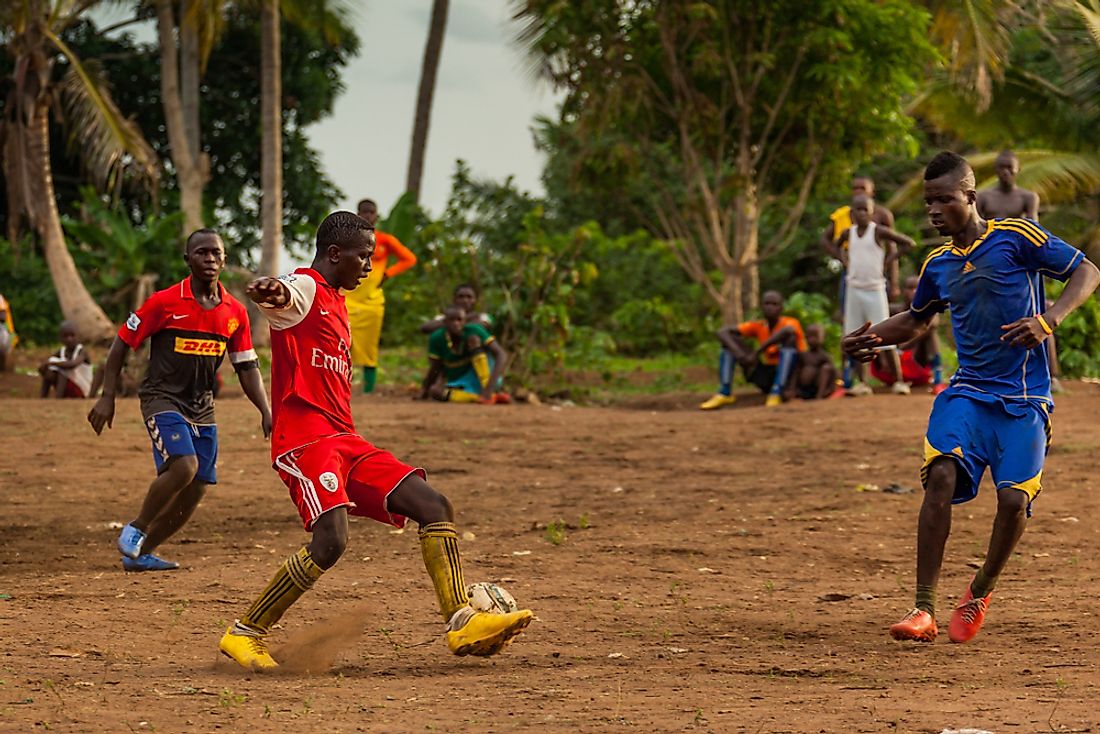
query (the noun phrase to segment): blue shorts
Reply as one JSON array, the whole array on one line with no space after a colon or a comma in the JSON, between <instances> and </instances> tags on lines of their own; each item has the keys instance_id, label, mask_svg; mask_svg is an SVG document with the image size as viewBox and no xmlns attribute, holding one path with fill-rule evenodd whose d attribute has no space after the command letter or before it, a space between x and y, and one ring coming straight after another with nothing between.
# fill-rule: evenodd
<instances>
[{"instance_id":1,"label":"blue shorts","mask_svg":"<svg viewBox=\"0 0 1100 734\"><path fill-rule=\"evenodd\" d=\"M162 412L146 418L145 424L151 438L154 460L159 474L171 456L195 456L199 462L195 478L199 481L208 484L216 484L216 464L218 452L217 425L197 425L189 422L178 412Z\"/></svg>"},{"instance_id":2,"label":"blue shorts","mask_svg":"<svg viewBox=\"0 0 1100 734\"><path fill-rule=\"evenodd\" d=\"M941 456L953 457L961 469L952 502L961 503L974 499L987 466L997 489L1016 488L1026 492L1030 503L1040 493L1042 472L1051 437L1050 408L1045 402L1025 400L1007 400L995 395L951 387L937 397L930 415L924 450L924 462L921 473L922 482L926 487L929 467L934 460Z\"/></svg>"},{"instance_id":3,"label":"blue shorts","mask_svg":"<svg viewBox=\"0 0 1100 734\"><path fill-rule=\"evenodd\" d=\"M482 389L479 377L474 369L471 367L460 376L456 378L448 380L446 384L447 388L458 389L468 393L479 394ZM488 361L490 372L492 371L495 365L495 361L489 356ZM498 380L497 390L501 386Z\"/></svg>"}]
</instances>

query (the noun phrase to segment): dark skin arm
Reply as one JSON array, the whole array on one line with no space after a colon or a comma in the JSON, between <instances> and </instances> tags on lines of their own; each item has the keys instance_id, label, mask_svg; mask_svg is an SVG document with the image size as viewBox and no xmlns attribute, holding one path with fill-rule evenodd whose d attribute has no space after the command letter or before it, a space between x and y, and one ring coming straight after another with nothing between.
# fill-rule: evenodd
<instances>
[{"instance_id":1,"label":"dark skin arm","mask_svg":"<svg viewBox=\"0 0 1100 734\"><path fill-rule=\"evenodd\" d=\"M918 320L911 311L906 310L878 324L873 325L869 322L842 338L842 348L845 354L865 363L873 361L877 354L875 347L903 344L924 334L929 327L929 321Z\"/></svg>"},{"instance_id":2,"label":"dark skin arm","mask_svg":"<svg viewBox=\"0 0 1100 734\"><path fill-rule=\"evenodd\" d=\"M1057 301L1043 313L1043 317L1053 331L1073 311L1086 301L1100 283L1100 270L1090 261L1086 259L1081 262L1071 276ZM1042 327L1037 317L1025 317L1009 324L1003 325L1001 340L1013 346L1029 349L1039 345L1050 336Z\"/></svg>"},{"instance_id":3,"label":"dark skin arm","mask_svg":"<svg viewBox=\"0 0 1100 734\"><path fill-rule=\"evenodd\" d=\"M444 326L444 321L440 318L436 318L423 323L420 328L421 333L426 334L431 334Z\"/></svg>"},{"instance_id":4,"label":"dark skin arm","mask_svg":"<svg viewBox=\"0 0 1100 734\"><path fill-rule=\"evenodd\" d=\"M80 355L73 359L68 361L51 363L48 361L43 363L42 367L47 367L54 366L63 369L72 369L82 364L89 363L90 359L85 351L82 349Z\"/></svg>"},{"instance_id":5,"label":"dark skin arm","mask_svg":"<svg viewBox=\"0 0 1100 734\"><path fill-rule=\"evenodd\" d=\"M104 378L101 396L88 414L88 420L97 435L101 434L104 426L112 427L115 408L115 400L121 372L129 349L128 345L116 336L108 354L104 370Z\"/></svg>"},{"instance_id":6,"label":"dark skin arm","mask_svg":"<svg viewBox=\"0 0 1100 734\"><path fill-rule=\"evenodd\" d=\"M772 345L788 339L795 333L791 327L785 327L777 331L755 349L750 349L746 344L738 331L733 327L724 327L717 332L718 340L741 364L751 366L758 360L760 354Z\"/></svg>"},{"instance_id":7,"label":"dark skin arm","mask_svg":"<svg viewBox=\"0 0 1100 734\"><path fill-rule=\"evenodd\" d=\"M429 369L422 383L422 390L420 395L420 399L425 400L429 399L431 396L430 392L433 385L435 385L439 378L443 373L443 365L441 360L435 359L429 359Z\"/></svg>"},{"instance_id":8,"label":"dark skin arm","mask_svg":"<svg viewBox=\"0 0 1100 734\"><path fill-rule=\"evenodd\" d=\"M833 257L841 261L845 269L849 267L849 262L847 245L849 237L849 230L844 230L834 244L835 253Z\"/></svg>"},{"instance_id":9,"label":"dark skin arm","mask_svg":"<svg viewBox=\"0 0 1100 734\"><path fill-rule=\"evenodd\" d=\"M834 224L830 221L823 231L820 240L820 244L827 254L835 259L841 259L839 247L839 240L834 241L833 236Z\"/></svg>"},{"instance_id":10,"label":"dark skin arm","mask_svg":"<svg viewBox=\"0 0 1100 734\"><path fill-rule=\"evenodd\" d=\"M1033 221L1038 222L1040 201L1039 195L1031 191L1026 198L1026 206L1025 217Z\"/></svg>"},{"instance_id":11,"label":"dark skin arm","mask_svg":"<svg viewBox=\"0 0 1100 734\"><path fill-rule=\"evenodd\" d=\"M278 278L263 277L250 282L246 287L246 294L254 303L280 307L284 306L290 301L290 291Z\"/></svg>"},{"instance_id":12,"label":"dark skin arm","mask_svg":"<svg viewBox=\"0 0 1100 734\"><path fill-rule=\"evenodd\" d=\"M502 376L507 363L508 355L495 340L487 344L485 348L494 361L493 367L488 384L482 391L482 397L487 398L491 397L495 391L495 387Z\"/></svg>"},{"instance_id":13,"label":"dark skin arm","mask_svg":"<svg viewBox=\"0 0 1100 734\"><path fill-rule=\"evenodd\" d=\"M260 370L255 365L237 373L242 388L247 397L259 411L261 415L261 426L265 438L269 438L272 430L272 418L265 389Z\"/></svg>"}]
</instances>

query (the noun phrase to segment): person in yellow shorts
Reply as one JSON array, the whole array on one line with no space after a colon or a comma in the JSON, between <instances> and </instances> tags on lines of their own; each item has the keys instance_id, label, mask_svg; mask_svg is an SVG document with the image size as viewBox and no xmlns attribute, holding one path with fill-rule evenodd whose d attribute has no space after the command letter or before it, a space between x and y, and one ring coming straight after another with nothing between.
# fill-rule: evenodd
<instances>
[{"instance_id":1,"label":"person in yellow shorts","mask_svg":"<svg viewBox=\"0 0 1100 734\"><path fill-rule=\"evenodd\" d=\"M385 281L411 268L417 261L416 255L391 234L375 229L376 245L371 261L371 270L368 276L362 280L357 288L345 294L351 330L351 354L353 366L363 368L363 393L373 392L376 381L380 338L384 316L385 300L382 286ZM358 203L358 215L374 228L379 217L377 205L372 199L364 199Z\"/></svg>"}]
</instances>

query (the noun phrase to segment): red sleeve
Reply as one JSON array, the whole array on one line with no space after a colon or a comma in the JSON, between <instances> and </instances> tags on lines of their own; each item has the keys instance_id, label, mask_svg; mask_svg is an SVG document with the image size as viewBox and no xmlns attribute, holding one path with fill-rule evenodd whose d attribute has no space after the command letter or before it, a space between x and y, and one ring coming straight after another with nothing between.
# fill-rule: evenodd
<instances>
[{"instance_id":1,"label":"red sleeve","mask_svg":"<svg viewBox=\"0 0 1100 734\"><path fill-rule=\"evenodd\" d=\"M132 349L137 350L144 340L161 329L165 318L164 300L160 291L149 297L143 305L135 312L131 313L125 324L118 331L118 337Z\"/></svg>"},{"instance_id":2,"label":"red sleeve","mask_svg":"<svg viewBox=\"0 0 1100 734\"><path fill-rule=\"evenodd\" d=\"M761 336L760 323L751 321L741 323L737 328L738 333L742 336L747 338L754 339L761 342L767 338Z\"/></svg>"},{"instance_id":3,"label":"red sleeve","mask_svg":"<svg viewBox=\"0 0 1100 734\"><path fill-rule=\"evenodd\" d=\"M235 366L257 361L257 356L253 346L250 323L244 304L237 303L236 315L232 319L238 323L233 329L228 342L229 360Z\"/></svg>"},{"instance_id":4,"label":"red sleeve","mask_svg":"<svg viewBox=\"0 0 1100 734\"><path fill-rule=\"evenodd\" d=\"M417 261L415 254L401 243L397 238L387 233L380 233L382 237L386 237L386 245L388 249L388 253L392 255L396 258L396 262L392 265L386 268L385 273L386 279L391 278L407 270L415 265Z\"/></svg>"}]
</instances>

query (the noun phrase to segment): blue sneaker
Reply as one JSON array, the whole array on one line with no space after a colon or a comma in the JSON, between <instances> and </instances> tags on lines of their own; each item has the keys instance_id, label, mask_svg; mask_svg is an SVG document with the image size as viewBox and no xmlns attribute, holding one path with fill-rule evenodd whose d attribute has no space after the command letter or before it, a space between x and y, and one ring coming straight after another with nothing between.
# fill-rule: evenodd
<instances>
[{"instance_id":1,"label":"blue sneaker","mask_svg":"<svg viewBox=\"0 0 1100 734\"><path fill-rule=\"evenodd\" d=\"M118 549L123 556L132 559L137 559L141 554L141 548L146 538L146 534L135 527L131 524L127 524L122 530L117 543Z\"/></svg>"},{"instance_id":2,"label":"blue sneaker","mask_svg":"<svg viewBox=\"0 0 1100 734\"><path fill-rule=\"evenodd\" d=\"M179 568L179 564L175 562L165 560L150 553L140 555L137 559L132 559L125 557L121 558L124 571L131 572L158 571L174 570Z\"/></svg>"}]
</instances>

